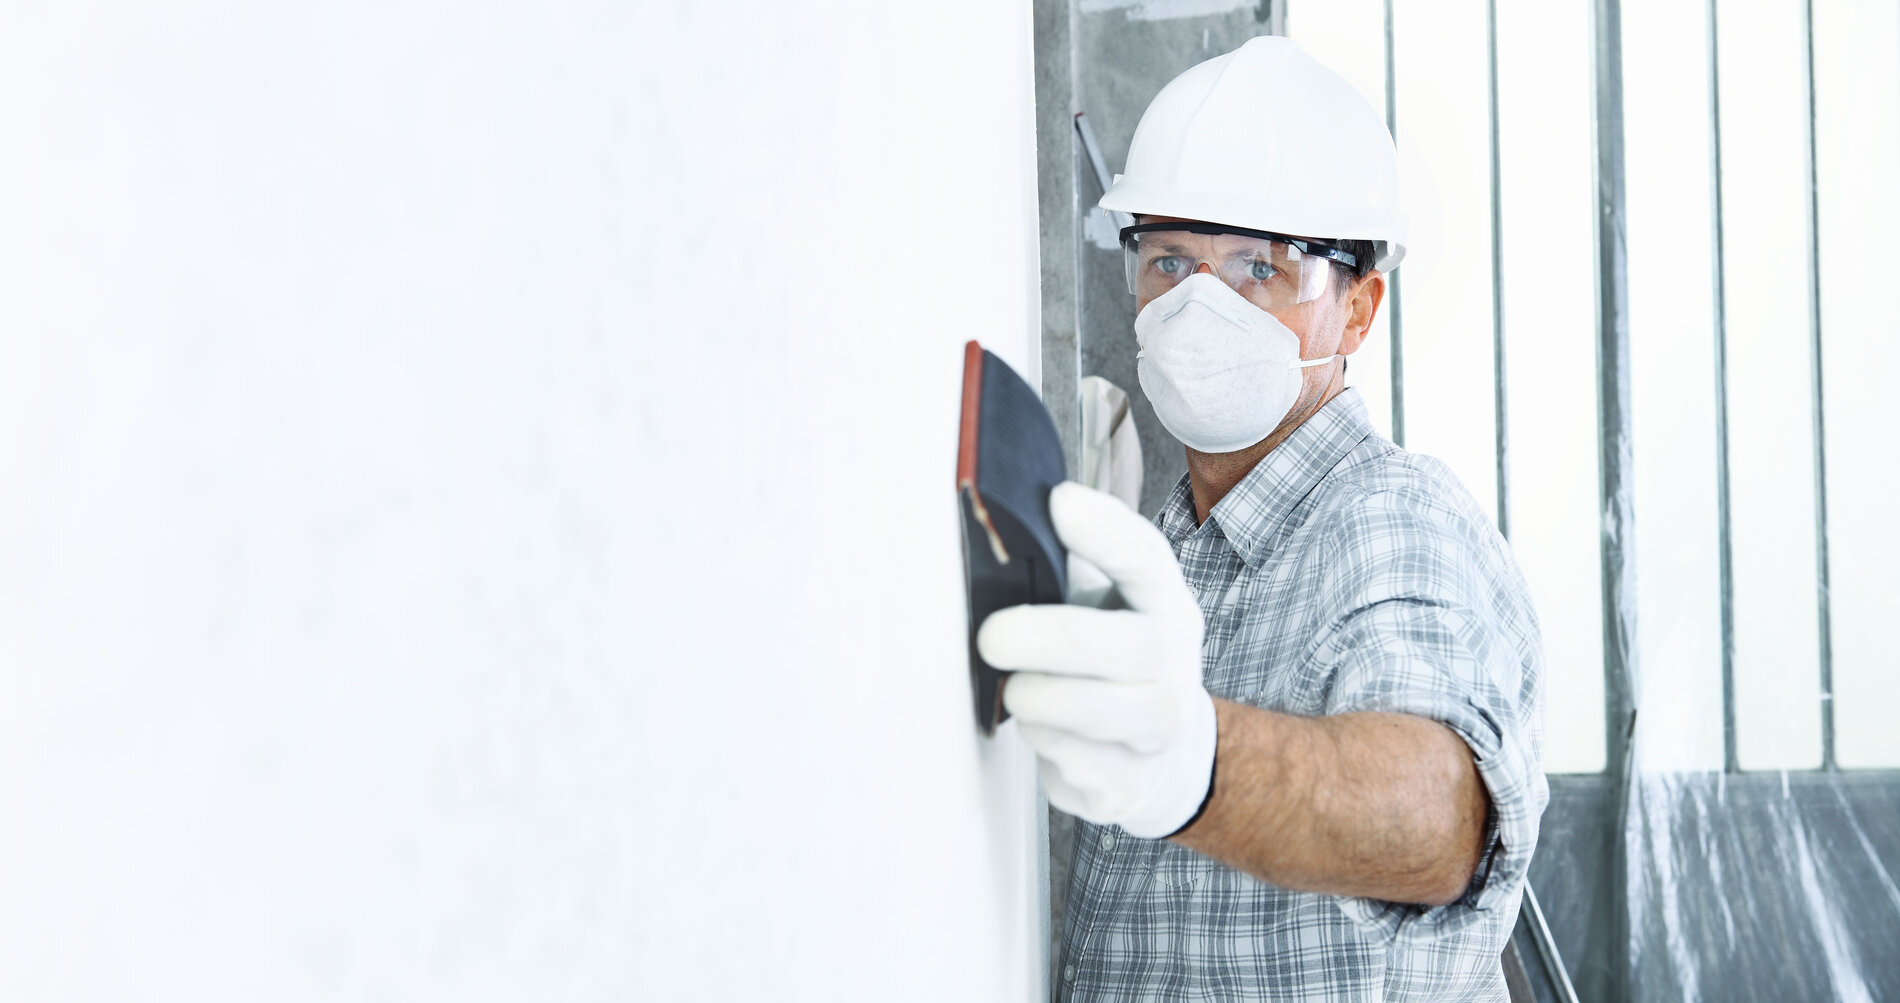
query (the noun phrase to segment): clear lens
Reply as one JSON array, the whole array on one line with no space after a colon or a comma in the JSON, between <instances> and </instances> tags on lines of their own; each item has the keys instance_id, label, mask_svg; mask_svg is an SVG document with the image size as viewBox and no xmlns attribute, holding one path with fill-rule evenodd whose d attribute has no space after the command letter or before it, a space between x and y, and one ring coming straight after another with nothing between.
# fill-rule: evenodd
<instances>
[{"instance_id":1,"label":"clear lens","mask_svg":"<svg viewBox=\"0 0 1900 1003\"><path fill-rule=\"evenodd\" d=\"M1317 298L1327 287L1329 261L1284 242L1237 234L1205 234L1182 230L1152 230L1129 234L1123 243L1125 267L1129 290L1142 300L1150 300L1163 294L1197 271L1209 271L1254 303L1268 310L1282 309Z\"/></svg>"}]
</instances>

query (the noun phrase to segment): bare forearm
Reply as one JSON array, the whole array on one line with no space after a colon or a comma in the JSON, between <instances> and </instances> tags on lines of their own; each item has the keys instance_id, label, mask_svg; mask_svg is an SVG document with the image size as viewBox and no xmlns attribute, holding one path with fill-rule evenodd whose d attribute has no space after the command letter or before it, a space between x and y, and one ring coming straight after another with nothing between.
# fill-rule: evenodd
<instances>
[{"instance_id":1,"label":"bare forearm","mask_svg":"<svg viewBox=\"0 0 1900 1003\"><path fill-rule=\"evenodd\" d=\"M1174 840L1278 886L1292 889L1439 905L1455 900L1469 883L1480 855L1488 798L1467 745L1439 722L1406 714L1363 713L1317 718L1298 717L1216 699L1219 730L1215 789L1204 814Z\"/></svg>"}]
</instances>

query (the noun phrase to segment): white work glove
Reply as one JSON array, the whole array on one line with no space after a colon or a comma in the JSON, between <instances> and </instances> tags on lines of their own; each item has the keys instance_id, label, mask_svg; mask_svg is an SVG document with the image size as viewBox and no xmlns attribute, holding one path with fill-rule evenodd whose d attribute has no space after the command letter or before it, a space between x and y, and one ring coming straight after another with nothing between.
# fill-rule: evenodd
<instances>
[{"instance_id":1,"label":"white work glove","mask_svg":"<svg viewBox=\"0 0 1900 1003\"><path fill-rule=\"evenodd\" d=\"M1073 554L1096 566L1113 583L1127 609L1109 610L1070 605L1026 605L999 610L982 623L976 640L983 658L998 669L1013 670L1002 697L1023 738L1036 750L1044 789L1056 807L1100 824L1117 824L1133 835L1153 839L1172 834L1196 815L1209 791L1217 740L1213 700L1202 685L1202 613L1185 583L1168 542L1157 529L1112 496L1069 482L1055 487L1049 503L1055 530Z\"/></svg>"}]
</instances>

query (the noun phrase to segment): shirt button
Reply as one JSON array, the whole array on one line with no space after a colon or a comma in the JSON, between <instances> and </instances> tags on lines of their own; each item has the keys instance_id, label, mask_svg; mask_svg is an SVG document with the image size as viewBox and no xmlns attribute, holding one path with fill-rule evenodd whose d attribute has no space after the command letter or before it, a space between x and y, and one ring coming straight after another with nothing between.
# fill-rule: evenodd
<instances>
[{"instance_id":1,"label":"shirt button","mask_svg":"<svg viewBox=\"0 0 1900 1003\"><path fill-rule=\"evenodd\" d=\"M1103 833L1100 839L1100 845L1102 850L1109 851L1113 849L1116 842L1115 836L1111 833Z\"/></svg>"},{"instance_id":2,"label":"shirt button","mask_svg":"<svg viewBox=\"0 0 1900 1003\"><path fill-rule=\"evenodd\" d=\"M1063 977L1065 982L1073 982L1076 974L1074 964L1069 964L1064 967Z\"/></svg>"}]
</instances>

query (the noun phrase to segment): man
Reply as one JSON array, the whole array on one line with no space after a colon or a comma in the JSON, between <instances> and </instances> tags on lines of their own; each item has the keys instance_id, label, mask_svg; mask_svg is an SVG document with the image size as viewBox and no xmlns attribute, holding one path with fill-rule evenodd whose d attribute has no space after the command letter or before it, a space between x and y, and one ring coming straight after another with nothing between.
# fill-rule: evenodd
<instances>
[{"instance_id":1,"label":"man","mask_svg":"<svg viewBox=\"0 0 1900 1003\"><path fill-rule=\"evenodd\" d=\"M1540 764L1543 656L1527 589L1502 539L1447 467L1378 437L1356 391L1344 388L1344 357L1362 347L1404 246L1393 145L1377 115L1350 86L1285 39L1266 37L1186 71L1156 97L1136 130L1127 167L1100 204L1136 219L1122 234L1130 288L1138 300L1139 379L1163 423L1187 446L1188 474L1151 525L1106 495L1064 484L1051 497L1051 516L1070 551L1105 575L1124 608L1016 607L991 615L978 634L985 658L1012 671L1004 700L1034 750L1051 803L1080 817L1057 990L1060 999L1505 999L1499 957L1513 924L1547 792Z\"/></svg>"}]
</instances>

